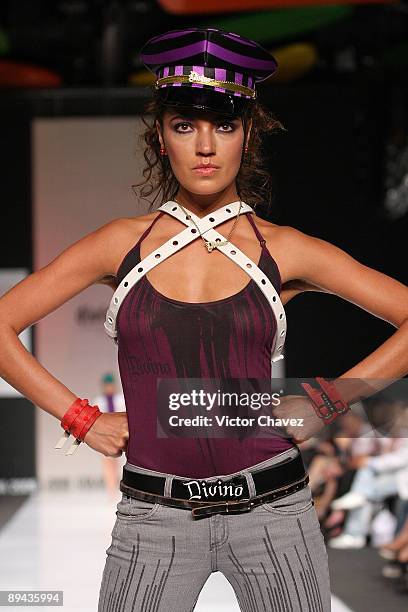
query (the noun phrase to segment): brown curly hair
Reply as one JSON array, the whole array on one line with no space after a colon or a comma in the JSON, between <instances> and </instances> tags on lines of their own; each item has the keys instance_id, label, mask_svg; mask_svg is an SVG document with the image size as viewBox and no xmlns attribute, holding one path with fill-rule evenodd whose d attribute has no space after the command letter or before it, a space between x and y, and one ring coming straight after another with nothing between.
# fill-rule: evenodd
<instances>
[{"instance_id":1,"label":"brown curly hair","mask_svg":"<svg viewBox=\"0 0 408 612\"><path fill-rule=\"evenodd\" d=\"M281 122L275 118L273 114L255 100L244 112L241 117L245 136L247 132L248 123L252 118L252 126L249 143L248 153L242 156L240 168L236 177L236 184L239 197L255 209L259 205L265 205L269 209L272 198L272 178L270 172L266 167L262 152L263 137L278 128L287 131ZM139 196L144 199L156 192L154 199L150 203L149 211L153 209L155 200L161 195L161 201L173 200L179 188L179 183L173 173L168 157L160 155L160 144L155 123L157 119L163 127L163 113L170 108L164 105L153 91L153 98L147 103L142 120L147 129L139 136L145 145L143 154L146 164L142 172L144 180L132 186L132 189L139 188Z\"/></svg>"}]
</instances>

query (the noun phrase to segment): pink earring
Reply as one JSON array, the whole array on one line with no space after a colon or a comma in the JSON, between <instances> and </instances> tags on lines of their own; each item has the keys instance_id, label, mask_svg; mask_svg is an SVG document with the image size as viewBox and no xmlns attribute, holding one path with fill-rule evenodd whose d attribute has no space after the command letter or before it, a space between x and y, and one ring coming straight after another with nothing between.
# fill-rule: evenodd
<instances>
[{"instance_id":1,"label":"pink earring","mask_svg":"<svg viewBox=\"0 0 408 612\"><path fill-rule=\"evenodd\" d=\"M166 152L165 154L165 148L160 148L160 154L162 157L165 156Z\"/></svg>"},{"instance_id":2,"label":"pink earring","mask_svg":"<svg viewBox=\"0 0 408 612\"><path fill-rule=\"evenodd\" d=\"M247 154L249 149L248 145L245 145L244 149L244 153Z\"/></svg>"}]
</instances>

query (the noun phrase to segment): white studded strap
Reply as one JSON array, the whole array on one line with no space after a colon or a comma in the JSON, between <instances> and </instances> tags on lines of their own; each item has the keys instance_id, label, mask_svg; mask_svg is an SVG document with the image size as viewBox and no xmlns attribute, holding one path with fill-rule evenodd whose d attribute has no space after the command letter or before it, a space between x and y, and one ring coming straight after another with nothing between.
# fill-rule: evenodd
<instances>
[{"instance_id":1,"label":"white studded strap","mask_svg":"<svg viewBox=\"0 0 408 612\"><path fill-rule=\"evenodd\" d=\"M130 290L144 275L161 262L194 240L199 236L196 227L191 226L190 221L177 203L173 201L169 201L160 206L157 210L166 212L188 226L147 256L126 275L118 286L112 297L107 313L104 325L106 333L115 340L117 336L116 320L121 304ZM275 362L283 358L282 350L285 342L286 328L286 315L279 296L271 282L258 266L233 244L230 242L226 245L216 247L238 265L254 280L266 297L275 315L277 330L271 357L271 362ZM249 205L243 202L237 201L222 207L202 218L197 217L192 211L188 210L188 214L197 224L203 237L212 241L222 241L226 238L212 228L237 215L241 203L240 214L255 212Z\"/></svg>"},{"instance_id":2,"label":"white studded strap","mask_svg":"<svg viewBox=\"0 0 408 612\"><path fill-rule=\"evenodd\" d=\"M285 341L286 333L286 317L284 309L278 294L274 286L267 276L265 275L255 262L250 259L237 247L229 241L227 245L218 246L217 249L222 252L241 267L256 283L267 299L274 313L277 325L277 330L271 356L271 362L276 362L284 357L282 353ZM204 219L209 220L214 226L218 225L225 220L223 209L232 217L237 214L240 202L238 201L207 214L204 218L199 218L191 211L187 211L190 217L194 219L200 229L201 233L204 234L201 228ZM162 205L158 210L164 210L182 222L188 223L184 213L176 202L169 201ZM214 242L226 240L223 236L212 228L205 231L205 238ZM245 204L246 208L243 212L255 212L250 206Z\"/></svg>"}]
</instances>

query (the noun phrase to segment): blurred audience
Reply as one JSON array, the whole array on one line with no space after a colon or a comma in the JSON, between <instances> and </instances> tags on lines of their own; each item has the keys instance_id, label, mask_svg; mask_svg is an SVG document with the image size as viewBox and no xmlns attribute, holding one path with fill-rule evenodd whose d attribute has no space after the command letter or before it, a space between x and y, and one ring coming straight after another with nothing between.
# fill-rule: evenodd
<instances>
[{"instance_id":1,"label":"blurred audience","mask_svg":"<svg viewBox=\"0 0 408 612\"><path fill-rule=\"evenodd\" d=\"M368 545L378 548L379 553L387 562L383 569L383 576L397 580L408 593L408 407L405 400L388 398L379 395L354 405L352 411L340 418L337 430L330 430L330 436L325 439L311 439L301 444L302 453L309 472L310 483L323 533L329 547L339 549L360 549Z\"/></svg>"}]
</instances>

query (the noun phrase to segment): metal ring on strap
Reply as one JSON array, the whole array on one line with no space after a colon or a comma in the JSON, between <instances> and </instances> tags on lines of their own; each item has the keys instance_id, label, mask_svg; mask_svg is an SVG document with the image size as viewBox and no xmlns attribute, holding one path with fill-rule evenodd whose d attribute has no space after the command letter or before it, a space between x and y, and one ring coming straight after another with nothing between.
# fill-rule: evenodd
<instances>
[{"instance_id":1,"label":"metal ring on strap","mask_svg":"<svg viewBox=\"0 0 408 612\"><path fill-rule=\"evenodd\" d=\"M190 225L190 221L177 203L173 201L167 201L156 210L166 212L186 225L188 227L171 238L137 264L122 280L113 295L107 312L104 325L106 333L113 339L117 338L116 320L121 304L130 290L143 276L160 263L197 238L199 234L195 226ZM231 242L226 245L216 247L238 265L254 280L267 299L275 316L277 327L271 357L271 362L275 362L283 358L282 350L284 346L286 334L286 315L278 293L272 283L259 267ZM237 215L240 203L241 207L240 215L248 212L254 213L252 207L243 202L237 201L226 205L201 218L187 208L189 214L197 224L204 238L213 241L222 241L226 238L213 228Z\"/></svg>"}]
</instances>

